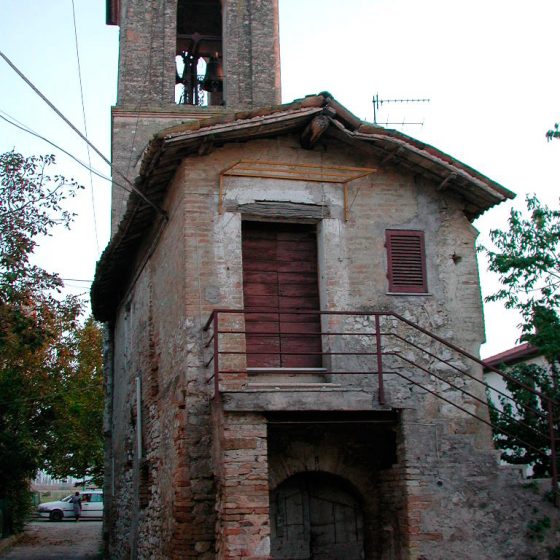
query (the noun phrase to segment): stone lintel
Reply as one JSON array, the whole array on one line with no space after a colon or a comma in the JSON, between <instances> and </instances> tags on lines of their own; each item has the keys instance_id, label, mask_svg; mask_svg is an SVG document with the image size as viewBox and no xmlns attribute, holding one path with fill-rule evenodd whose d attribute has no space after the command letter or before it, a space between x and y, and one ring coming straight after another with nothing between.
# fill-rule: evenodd
<instances>
[{"instance_id":1,"label":"stone lintel","mask_svg":"<svg viewBox=\"0 0 560 560\"><path fill-rule=\"evenodd\" d=\"M221 397L224 411L232 412L255 411L263 412L272 411L380 411L392 410L389 406L379 404L376 392L357 389L351 390L340 388L329 388L322 384L315 388L311 387L265 387L261 388L255 387L238 391L223 391Z\"/></svg>"}]
</instances>

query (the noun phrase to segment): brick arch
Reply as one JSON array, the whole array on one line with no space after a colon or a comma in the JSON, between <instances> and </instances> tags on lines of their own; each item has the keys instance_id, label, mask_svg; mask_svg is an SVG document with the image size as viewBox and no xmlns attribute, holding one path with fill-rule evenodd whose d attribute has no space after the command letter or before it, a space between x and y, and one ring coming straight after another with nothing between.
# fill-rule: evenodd
<instances>
[{"instance_id":1,"label":"brick arch","mask_svg":"<svg viewBox=\"0 0 560 560\"><path fill-rule=\"evenodd\" d=\"M305 476L316 477L326 481L329 480L339 485L348 491L348 493L352 494L363 507L366 507L366 502L362 490L348 477L348 473L334 473L322 470L303 470L291 474L274 487L270 486L270 494L272 494L276 491L283 485L292 480Z\"/></svg>"},{"instance_id":2,"label":"brick arch","mask_svg":"<svg viewBox=\"0 0 560 560\"><path fill-rule=\"evenodd\" d=\"M371 484L368 479L364 464L357 465L348 458L344 448L337 446L325 446L316 450L316 453L309 453L309 449L304 442L290 442L289 448L281 456L271 457L269 461L269 487L271 492L290 477L307 472L320 472L345 479L361 494L371 492Z\"/></svg>"},{"instance_id":3,"label":"brick arch","mask_svg":"<svg viewBox=\"0 0 560 560\"><path fill-rule=\"evenodd\" d=\"M290 425L270 424L268 431L268 473L270 497L287 480L302 473L326 475L342 479L363 499L364 527L364 548L366 560L389 558L398 551L401 532L401 525L395 510L397 506L392 497L400 487L391 466L393 462L391 455L394 444L389 445L374 428L370 431L367 425L361 425L359 430L354 423L326 423L308 424L295 422Z\"/></svg>"}]
</instances>

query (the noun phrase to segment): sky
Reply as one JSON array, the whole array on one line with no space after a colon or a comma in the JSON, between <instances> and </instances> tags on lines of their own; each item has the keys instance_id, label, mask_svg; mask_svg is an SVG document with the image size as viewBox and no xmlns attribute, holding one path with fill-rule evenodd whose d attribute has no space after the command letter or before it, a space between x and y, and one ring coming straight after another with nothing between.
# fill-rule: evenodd
<instances>
[{"instance_id":1,"label":"sky","mask_svg":"<svg viewBox=\"0 0 560 560\"><path fill-rule=\"evenodd\" d=\"M517 194L516 200L490 210L474 223L484 243L491 228L505 227L511 206L522 207L525 194L534 193L544 202L558 207L560 191L560 141L547 142L544 133L560 120L560 75L557 71L560 6L559 0L340 0L279 0L283 102L326 90L361 119L373 121L373 99L430 99L422 103L382 103L376 121L411 135L464 162ZM0 50L83 132L84 114L89 140L110 159L110 107L116 103L118 28L105 26L105 0L0 0ZM57 173L74 177L86 187L71 205L77 216L70 232L56 230L51 238L43 240L35 258L40 265L65 277L68 291L87 294L97 259L109 240L110 183L87 172L61 151L13 127L0 118L0 152L14 149L26 155L52 153L57 156ZM17 120L76 156L106 176L111 172L106 164L88 148L0 58L0 116ZM519 317L499 304L485 304L487 342L481 350L485 357L513 346L519 337ZM498 283L480 260L483 296L494 292Z\"/></svg>"}]
</instances>

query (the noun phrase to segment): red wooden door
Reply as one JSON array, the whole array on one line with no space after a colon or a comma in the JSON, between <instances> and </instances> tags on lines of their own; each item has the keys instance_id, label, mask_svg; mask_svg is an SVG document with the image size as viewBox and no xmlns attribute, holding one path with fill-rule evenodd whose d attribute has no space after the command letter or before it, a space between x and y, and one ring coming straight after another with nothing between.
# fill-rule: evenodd
<instances>
[{"instance_id":1,"label":"red wooden door","mask_svg":"<svg viewBox=\"0 0 560 560\"><path fill-rule=\"evenodd\" d=\"M247 364L249 368L316 368L322 365L321 354L320 315L308 312L319 310L316 233L314 227L306 224L285 224L258 222L243 222L242 245L246 332Z\"/></svg>"}]
</instances>

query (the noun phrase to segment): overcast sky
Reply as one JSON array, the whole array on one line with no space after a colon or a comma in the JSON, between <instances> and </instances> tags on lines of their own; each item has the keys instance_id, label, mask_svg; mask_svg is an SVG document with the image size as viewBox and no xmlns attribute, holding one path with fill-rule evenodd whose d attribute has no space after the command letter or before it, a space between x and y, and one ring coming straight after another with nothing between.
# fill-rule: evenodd
<instances>
[{"instance_id":1,"label":"overcast sky","mask_svg":"<svg viewBox=\"0 0 560 560\"><path fill-rule=\"evenodd\" d=\"M361 119L373 121L372 98L430 98L430 103L382 105L377 122L424 123L401 126L389 125L434 146L483 173L519 195L514 204L520 206L526 193L534 193L550 205L557 205L560 192L560 141L546 143L545 132L560 119L560 76L557 70L560 9L559 0L346 0L280 0L283 101L327 90ZM0 49L83 131L83 119L71 0L0 0ZM0 120L0 151L15 149L25 154L56 153L58 160L57 172L75 177L87 187L73 206L78 215L71 232L60 232L44 243L38 257L44 266L61 274L64 278L86 280L93 278L95 262L109 239L109 182L91 176L59 151ZM110 157L110 106L115 103L118 28L105 26L105 0L74 0L87 129L91 141ZM16 119L88 162L86 146L0 59L0 115ZM487 342L482 355L490 355L516 344L518 318L497 304L486 306ZM483 239L490 228L505 226L510 203L489 211L475 223ZM496 284L480 264L484 294L491 293ZM77 293L87 291L90 285L72 280L66 284ZM92 166L107 175L108 167L92 153Z\"/></svg>"}]
</instances>

